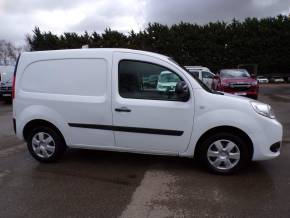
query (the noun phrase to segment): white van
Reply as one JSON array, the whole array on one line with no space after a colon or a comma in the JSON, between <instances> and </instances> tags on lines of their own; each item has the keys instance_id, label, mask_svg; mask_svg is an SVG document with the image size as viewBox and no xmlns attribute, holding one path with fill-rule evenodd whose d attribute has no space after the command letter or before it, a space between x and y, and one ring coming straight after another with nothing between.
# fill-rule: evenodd
<instances>
[{"instance_id":1,"label":"white van","mask_svg":"<svg viewBox=\"0 0 290 218\"><path fill-rule=\"evenodd\" d=\"M200 66L184 66L190 74L191 75L196 78L197 78L203 82L209 89L212 89L212 86L215 74L211 72L208 68Z\"/></svg>"},{"instance_id":2,"label":"white van","mask_svg":"<svg viewBox=\"0 0 290 218\"><path fill-rule=\"evenodd\" d=\"M280 154L280 147L282 139L282 125L276 120L270 105L245 98L218 92L213 92L203 87L181 67L168 57L150 52L122 49L81 49L79 50L65 50L22 53L16 66L14 82L13 117L15 129L17 136L27 141L29 151L35 159L44 162L50 162L58 160L67 148L81 148L179 156L192 158L196 156L213 172L223 174L230 174L239 169L251 160L263 160L275 158ZM163 71L167 71L178 78L174 92L168 92L149 86L144 86L143 79L155 75L156 80Z\"/></svg>"},{"instance_id":3,"label":"white van","mask_svg":"<svg viewBox=\"0 0 290 218\"><path fill-rule=\"evenodd\" d=\"M162 72L161 72L158 78L157 87L157 91L170 92L174 92L175 90L176 85L180 80L180 79L176 74L172 74L172 72L170 71L164 71Z\"/></svg>"}]
</instances>

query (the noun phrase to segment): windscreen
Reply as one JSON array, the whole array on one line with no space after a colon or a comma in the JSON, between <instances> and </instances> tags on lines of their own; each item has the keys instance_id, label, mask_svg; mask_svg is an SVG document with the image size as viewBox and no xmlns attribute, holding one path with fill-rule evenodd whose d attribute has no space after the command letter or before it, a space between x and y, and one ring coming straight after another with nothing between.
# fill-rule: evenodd
<instances>
[{"instance_id":1,"label":"windscreen","mask_svg":"<svg viewBox=\"0 0 290 218\"><path fill-rule=\"evenodd\" d=\"M220 77L227 78L242 78L240 77L246 78L250 77L250 74L246 71L248 70L236 69L238 70L233 69L235 70L229 69L231 70L221 70L220 75L222 76Z\"/></svg>"}]
</instances>

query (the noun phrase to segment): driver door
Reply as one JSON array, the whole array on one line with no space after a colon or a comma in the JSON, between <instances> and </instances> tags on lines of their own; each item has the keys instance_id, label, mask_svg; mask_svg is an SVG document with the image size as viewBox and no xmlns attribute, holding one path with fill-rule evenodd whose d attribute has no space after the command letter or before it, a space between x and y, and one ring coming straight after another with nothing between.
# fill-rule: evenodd
<instances>
[{"instance_id":1,"label":"driver door","mask_svg":"<svg viewBox=\"0 0 290 218\"><path fill-rule=\"evenodd\" d=\"M117 146L126 150L131 150L148 153L164 153L177 154L186 150L188 146L192 132L194 113L194 105L192 89L190 88L190 97L188 101L184 102L174 92L175 86L178 81L185 81L190 86L189 82L183 74L179 72L170 64L149 56L118 52L113 55L112 90L112 105L114 133ZM153 78L157 78L155 82L149 81Z\"/></svg>"}]
</instances>

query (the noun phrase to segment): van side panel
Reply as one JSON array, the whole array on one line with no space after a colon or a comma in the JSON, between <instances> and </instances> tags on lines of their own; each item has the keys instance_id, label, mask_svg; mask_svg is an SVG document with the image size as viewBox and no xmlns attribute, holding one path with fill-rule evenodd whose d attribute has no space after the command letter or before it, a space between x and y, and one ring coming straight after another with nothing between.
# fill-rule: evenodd
<instances>
[{"instance_id":1,"label":"van side panel","mask_svg":"<svg viewBox=\"0 0 290 218\"><path fill-rule=\"evenodd\" d=\"M50 60L34 62L25 69L22 79L22 91L54 94L70 95L89 96L104 96L106 91L106 80L107 70L106 61L103 59L65 59L61 60Z\"/></svg>"},{"instance_id":2,"label":"van side panel","mask_svg":"<svg viewBox=\"0 0 290 218\"><path fill-rule=\"evenodd\" d=\"M89 128L71 127L69 123L85 124L112 125L111 100L111 88L110 90L111 74L110 57L106 58L75 58L44 60L36 61L28 65L24 70L20 79L20 87L17 94L17 108L23 108L18 113L16 110L18 125L21 131L27 122L36 118L40 119L42 118L52 123L59 128L62 132L68 145L98 147L115 146L115 142L113 132L109 131Z\"/></svg>"}]
</instances>

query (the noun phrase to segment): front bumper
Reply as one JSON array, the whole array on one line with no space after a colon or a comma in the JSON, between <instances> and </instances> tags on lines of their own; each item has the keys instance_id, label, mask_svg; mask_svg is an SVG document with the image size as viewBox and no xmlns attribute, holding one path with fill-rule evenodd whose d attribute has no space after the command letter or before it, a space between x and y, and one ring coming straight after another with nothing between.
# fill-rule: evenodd
<instances>
[{"instance_id":1,"label":"front bumper","mask_svg":"<svg viewBox=\"0 0 290 218\"><path fill-rule=\"evenodd\" d=\"M251 134L250 137L252 140L254 147L254 151L253 155L252 160L256 161L259 160L265 160L272 159L279 156L280 155L281 141L282 143L283 128L281 124L276 120L265 117L261 117L262 123L261 121L260 127L256 129L255 133Z\"/></svg>"},{"instance_id":2,"label":"front bumper","mask_svg":"<svg viewBox=\"0 0 290 218\"><path fill-rule=\"evenodd\" d=\"M248 88L235 88L227 86L223 86L225 87L222 87L222 91L225 92L232 94L241 96L245 96L255 98L258 96L259 88L258 86L252 86Z\"/></svg>"},{"instance_id":3,"label":"front bumper","mask_svg":"<svg viewBox=\"0 0 290 218\"><path fill-rule=\"evenodd\" d=\"M281 145L283 143L279 142L276 142L278 143L274 143L274 144L270 146L270 150L275 153L279 151L280 151Z\"/></svg>"}]
</instances>

